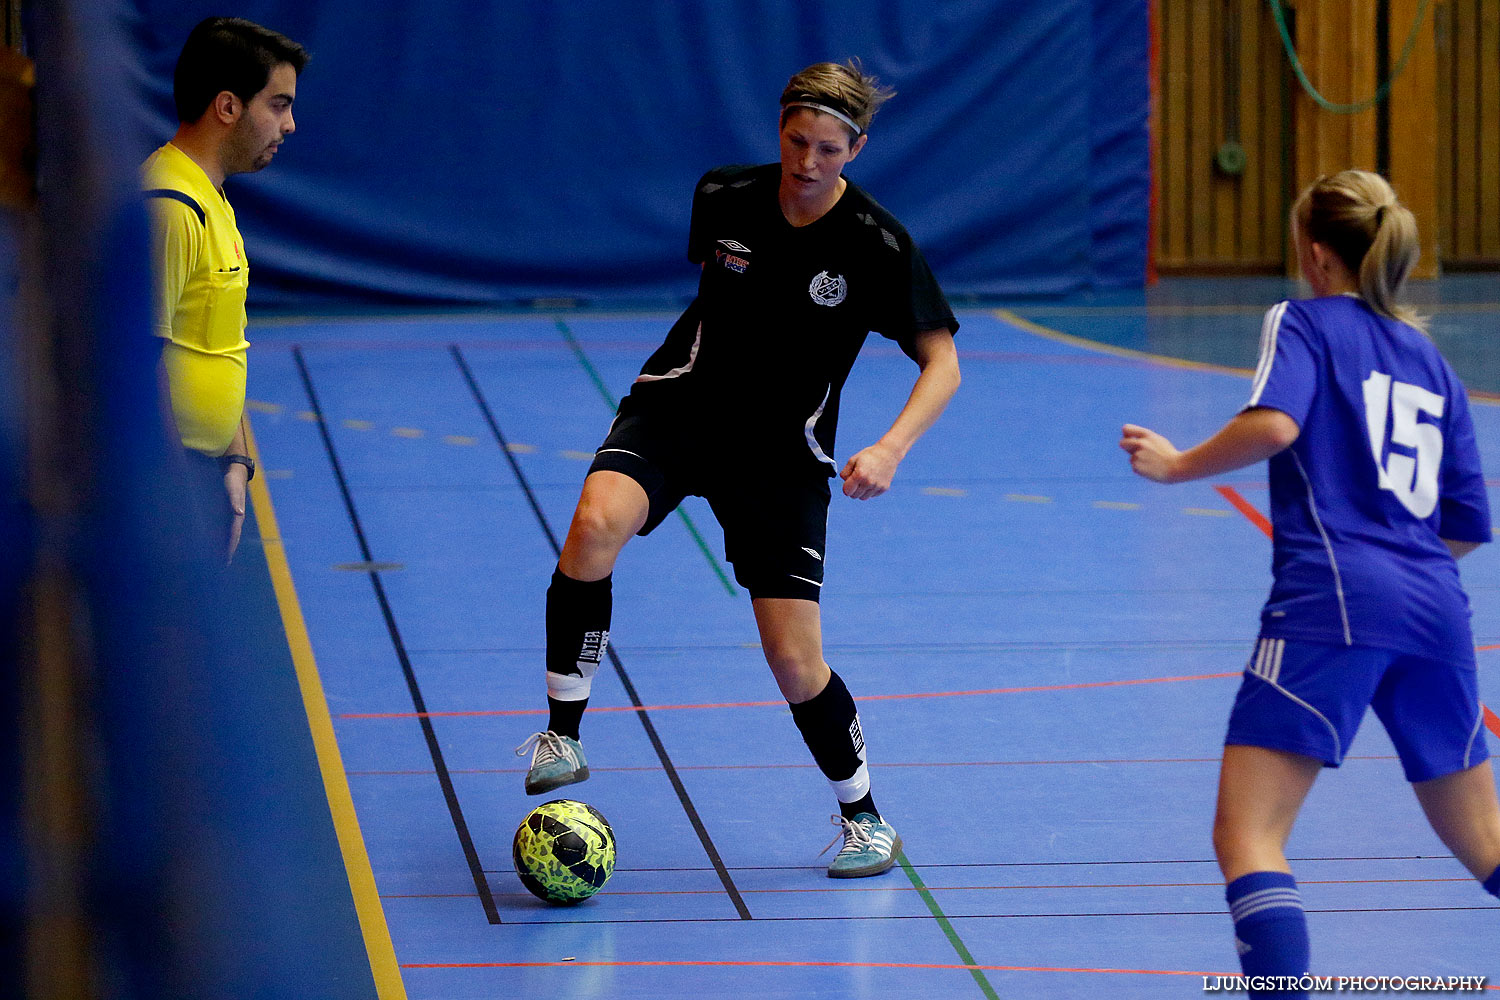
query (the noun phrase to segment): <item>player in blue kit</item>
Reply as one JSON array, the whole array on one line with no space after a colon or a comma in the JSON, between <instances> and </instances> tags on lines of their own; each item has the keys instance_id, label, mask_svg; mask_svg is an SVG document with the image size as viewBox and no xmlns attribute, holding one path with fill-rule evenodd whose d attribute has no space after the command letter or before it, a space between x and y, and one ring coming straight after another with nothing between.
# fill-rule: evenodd
<instances>
[{"instance_id":1,"label":"player in blue kit","mask_svg":"<svg viewBox=\"0 0 1500 1000\"><path fill-rule=\"evenodd\" d=\"M800 733L838 799L843 846L827 869L830 877L863 877L888 871L902 842L873 803L862 730L852 695L823 659L819 597L823 585L829 479L838 474L845 496L864 501L886 492L903 457L943 410L959 384L954 316L924 258L898 221L841 173L867 144L869 123L887 95L855 64L819 63L792 76L780 99L780 163L718 168L700 179L693 198L688 255L702 269L697 296L638 375L591 467L547 594L548 727L517 748L533 754L525 791L536 795L589 777L578 730L610 633L612 567L631 536L652 532L688 494L706 497L724 532L726 555L750 597L765 656ZM890 430L839 466L832 458L841 391L866 335L873 330L895 341L921 370Z\"/></svg>"},{"instance_id":2,"label":"player in blue kit","mask_svg":"<svg viewBox=\"0 0 1500 1000\"><path fill-rule=\"evenodd\" d=\"M1269 459L1274 585L1262 612L1260 634L1231 714L1222 763L1214 837L1243 968L1247 975L1303 975L1310 962L1306 919L1283 849L1301 806L1321 768L1339 766L1368 706L1373 708L1396 746L1404 771L1436 833L1491 894L1500 895L1500 811L1484 738L1468 603L1455 560L1491 538L1490 513L1465 389L1410 311L1395 302L1418 253L1416 222L1382 177L1368 172L1346 171L1318 179L1298 199L1291 214L1299 264L1316 297L1277 304L1265 316L1258 369L1246 407L1210 439L1184 452L1145 427L1125 425L1121 444L1139 475L1167 484L1207 477Z\"/></svg>"}]
</instances>

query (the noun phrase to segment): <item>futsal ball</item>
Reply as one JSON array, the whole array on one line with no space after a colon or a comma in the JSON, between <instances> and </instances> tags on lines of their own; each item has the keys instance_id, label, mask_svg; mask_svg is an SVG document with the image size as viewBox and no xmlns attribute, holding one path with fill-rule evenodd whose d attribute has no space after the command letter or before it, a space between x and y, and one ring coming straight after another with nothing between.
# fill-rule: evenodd
<instances>
[{"instance_id":1,"label":"futsal ball","mask_svg":"<svg viewBox=\"0 0 1500 1000\"><path fill-rule=\"evenodd\" d=\"M541 899L558 904L573 904L592 896L605 884L615 868L616 842L611 826L598 811L583 802L560 799L547 802L532 810L518 827L513 840L513 860L516 871L526 888Z\"/></svg>"}]
</instances>

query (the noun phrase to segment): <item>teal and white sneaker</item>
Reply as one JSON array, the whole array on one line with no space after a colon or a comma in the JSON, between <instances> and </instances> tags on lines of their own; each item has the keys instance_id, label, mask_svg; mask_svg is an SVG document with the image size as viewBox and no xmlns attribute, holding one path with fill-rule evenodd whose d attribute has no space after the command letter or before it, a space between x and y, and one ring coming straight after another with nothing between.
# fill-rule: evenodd
<instances>
[{"instance_id":1,"label":"teal and white sneaker","mask_svg":"<svg viewBox=\"0 0 1500 1000\"><path fill-rule=\"evenodd\" d=\"M860 812L851 820L836 814L831 817L832 823L841 828L844 844L827 869L828 876L835 878L852 878L878 875L890 869L895 861L895 856L902 846L901 839L892 826L867 812ZM837 834L824 851L839 841Z\"/></svg>"},{"instance_id":2,"label":"teal and white sneaker","mask_svg":"<svg viewBox=\"0 0 1500 1000\"><path fill-rule=\"evenodd\" d=\"M514 750L517 756L524 756L528 750L533 752L531 765L525 780L525 792L530 795L538 795L563 786L583 781L590 775L583 749L577 740L547 731L533 734Z\"/></svg>"}]
</instances>

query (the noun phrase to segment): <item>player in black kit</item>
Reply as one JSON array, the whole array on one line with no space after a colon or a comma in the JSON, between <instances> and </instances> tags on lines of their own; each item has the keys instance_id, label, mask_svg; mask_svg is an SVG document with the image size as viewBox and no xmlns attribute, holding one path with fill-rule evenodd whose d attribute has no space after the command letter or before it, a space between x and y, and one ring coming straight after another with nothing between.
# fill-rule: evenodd
<instances>
[{"instance_id":1,"label":"player in black kit","mask_svg":"<svg viewBox=\"0 0 1500 1000\"><path fill-rule=\"evenodd\" d=\"M874 806L854 699L823 659L819 603L831 476L842 476L844 495L861 501L885 493L909 448L933 424L959 386L954 316L927 264L900 223L841 173L866 145L869 122L889 92L852 62L815 64L792 77L780 100L780 164L718 168L702 177L694 196L688 256L702 268L698 295L638 375L592 465L546 598L548 729L529 738L516 752L534 752L525 790L537 795L589 776L577 729L610 634L611 574L619 552L634 534L648 535L688 494L706 497L724 532L726 553L738 580L750 593L764 653L798 728L839 801L844 845L827 870L833 878L875 875L890 869L902 841ZM840 391L870 330L896 341L921 369L912 392L890 430L839 467L832 459Z\"/></svg>"}]
</instances>

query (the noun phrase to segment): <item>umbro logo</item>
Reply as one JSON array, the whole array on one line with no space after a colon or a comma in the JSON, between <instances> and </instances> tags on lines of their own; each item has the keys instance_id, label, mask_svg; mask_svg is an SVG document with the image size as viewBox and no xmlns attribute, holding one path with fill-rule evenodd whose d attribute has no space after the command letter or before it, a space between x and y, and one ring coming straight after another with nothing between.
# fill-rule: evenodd
<instances>
[{"instance_id":1,"label":"umbro logo","mask_svg":"<svg viewBox=\"0 0 1500 1000\"><path fill-rule=\"evenodd\" d=\"M715 252L716 260L727 269L742 274L746 272L750 263L747 256L752 252L742 244L732 240L719 240Z\"/></svg>"}]
</instances>

